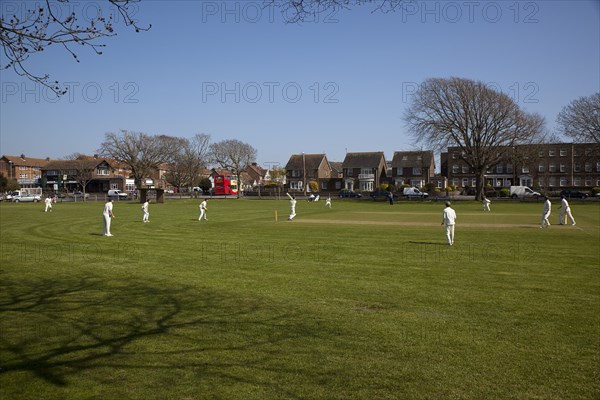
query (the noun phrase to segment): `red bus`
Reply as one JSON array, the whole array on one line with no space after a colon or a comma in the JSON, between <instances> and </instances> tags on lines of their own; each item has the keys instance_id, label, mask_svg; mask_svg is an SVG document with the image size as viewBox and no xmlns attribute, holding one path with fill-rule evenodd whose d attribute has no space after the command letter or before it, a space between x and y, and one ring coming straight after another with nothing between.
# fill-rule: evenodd
<instances>
[{"instance_id":1,"label":"red bus","mask_svg":"<svg viewBox=\"0 0 600 400\"><path fill-rule=\"evenodd\" d=\"M214 185L213 194L218 195L233 195L238 193L237 182L238 181L229 175L214 175Z\"/></svg>"}]
</instances>

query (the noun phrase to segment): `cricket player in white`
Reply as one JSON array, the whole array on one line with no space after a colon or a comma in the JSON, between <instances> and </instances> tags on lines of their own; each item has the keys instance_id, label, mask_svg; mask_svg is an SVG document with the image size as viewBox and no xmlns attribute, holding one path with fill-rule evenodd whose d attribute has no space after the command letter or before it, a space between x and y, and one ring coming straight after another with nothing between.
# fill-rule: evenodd
<instances>
[{"instance_id":1,"label":"cricket player in white","mask_svg":"<svg viewBox=\"0 0 600 400\"><path fill-rule=\"evenodd\" d=\"M443 218L442 225L445 225L446 229L446 237L449 245L452 246L454 242L454 230L456 218L456 212L451 208L451 204L449 201L445 203L446 207L443 211Z\"/></svg>"},{"instance_id":2,"label":"cricket player in white","mask_svg":"<svg viewBox=\"0 0 600 400\"><path fill-rule=\"evenodd\" d=\"M551 225L549 221L549 217L551 213L551 203L548 197L544 195L545 201L542 216L540 228L548 227Z\"/></svg>"},{"instance_id":3,"label":"cricket player in white","mask_svg":"<svg viewBox=\"0 0 600 400\"><path fill-rule=\"evenodd\" d=\"M567 201L565 196L561 196L561 209L559 215L559 221L560 225L566 224L567 222L567 217L570 219L571 223L575 227L576 223L572 215L568 201Z\"/></svg>"},{"instance_id":4,"label":"cricket player in white","mask_svg":"<svg viewBox=\"0 0 600 400\"><path fill-rule=\"evenodd\" d=\"M147 200L143 203L142 207L143 215L143 223L145 223L149 222L149 200Z\"/></svg>"},{"instance_id":5,"label":"cricket player in white","mask_svg":"<svg viewBox=\"0 0 600 400\"><path fill-rule=\"evenodd\" d=\"M46 196L48 197L44 200L45 205L45 209L44 212L48 212L48 211L52 212L52 199L50 196Z\"/></svg>"},{"instance_id":6,"label":"cricket player in white","mask_svg":"<svg viewBox=\"0 0 600 400\"><path fill-rule=\"evenodd\" d=\"M288 218L289 222L290 221L296 216L295 208L296 206L296 202L297 202L294 196L289 194L290 193L286 193L287 195L290 199L290 214Z\"/></svg>"},{"instance_id":7,"label":"cricket player in white","mask_svg":"<svg viewBox=\"0 0 600 400\"><path fill-rule=\"evenodd\" d=\"M491 202L487 197L483 196L482 205L483 203L483 210L486 211L491 211L490 208L490 204Z\"/></svg>"},{"instance_id":8,"label":"cricket player in white","mask_svg":"<svg viewBox=\"0 0 600 400\"><path fill-rule=\"evenodd\" d=\"M199 206L200 210L200 215L198 219L198 221L202 220L207 220L207 199L204 199Z\"/></svg>"},{"instance_id":9,"label":"cricket player in white","mask_svg":"<svg viewBox=\"0 0 600 400\"><path fill-rule=\"evenodd\" d=\"M111 220L114 216L113 211L113 201L112 199L105 203L103 213L103 236L113 236L110 232Z\"/></svg>"},{"instance_id":10,"label":"cricket player in white","mask_svg":"<svg viewBox=\"0 0 600 400\"><path fill-rule=\"evenodd\" d=\"M329 195L327 199L326 198L325 206L331 208L332 204L331 203L331 198Z\"/></svg>"}]
</instances>

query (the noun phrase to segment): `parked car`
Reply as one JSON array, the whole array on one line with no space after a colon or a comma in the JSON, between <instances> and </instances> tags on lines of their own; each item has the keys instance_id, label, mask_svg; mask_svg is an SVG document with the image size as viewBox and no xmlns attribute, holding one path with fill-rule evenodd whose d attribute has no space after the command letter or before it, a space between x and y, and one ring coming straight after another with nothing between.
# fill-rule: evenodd
<instances>
[{"instance_id":1,"label":"parked car","mask_svg":"<svg viewBox=\"0 0 600 400\"><path fill-rule=\"evenodd\" d=\"M84 198L88 199L89 195L88 193L84 193L80 191L76 191L71 194L69 194L69 197L73 197L77 199Z\"/></svg>"},{"instance_id":2,"label":"parked car","mask_svg":"<svg viewBox=\"0 0 600 400\"><path fill-rule=\"evenodd\" d=\"M361 198L363 194L359 193L355 192L356 191L346 189L342 189L339 194L339 197L342 198Z\"/></svg>"},{"instance_id":3,"label":"parked car","mask_svg":"<svg viewBox=\"0 0 600 400\"><path fill-rule=\"evenodd\" d=\"M41 196L37 195L29 194L24 194L20 195L12 196L12 201L17 203L20 202L37 202L41 201Z\"/></svg>"},{"instance_id":4,"label":"parked car","mask_svg":"<svg viewBox=\"0 0 600 400\"><path fill-rule=\"evenodd\" d=\"M560 192L560 196L564 196L567 198L577 198L584 199L588 197L587 193L575 190L564 190Z\"/></svg>"},{"instance_id":5,"label":"parked car","mask_svg":"<svg viewBox=\"0 0 600 400\"><path fill-rule=\"evenodd\" d=\"M515 199L519 198L523 199L524 198L531 198L538 199L542 195L538 192L536 192L526 186L510 186L510 191L509 193L511 198Z\"/></svg>"},{"instance_id":6,"label":"parked car","mask_svg":"<svg viewBox=\"0 0 600 400\"><path fill-rule=\"evenodd\" d=\"M117 189L113 189L108 191L108 197L117 197L120 199L124 199L128 197L128 195L127 193Z\"/></svg>"},{"instance_id":7,"label":"parked car","mask_svg":"<svg viewBox=\"0 0 600 400\"><path fill-rule=\"evenodd\" d=\"M369 195L373 200L378 201L386 201L388 200L390 195L390 191L385 190L381 189L377 189L369 194ZM398 195L394 193L392 193L393 198L395 199L399 196Z\"/></svg>"}]
</instances>

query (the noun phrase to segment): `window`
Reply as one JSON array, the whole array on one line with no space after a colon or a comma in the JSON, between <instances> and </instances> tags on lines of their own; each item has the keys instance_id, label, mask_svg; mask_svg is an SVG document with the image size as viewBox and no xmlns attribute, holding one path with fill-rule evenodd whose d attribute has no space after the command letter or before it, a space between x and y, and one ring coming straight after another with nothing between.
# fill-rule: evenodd
<instances>
[{"instance_id":1,"label":"window","mask_svg":"<svg viewBox=\"0 0 600 400\"><path fill-rule=\"evenodd\" d=\"M347 168L346 171L346 176L352 177L353 175L353 169L349 168Z\"/></svg>"},{"instance_id":2,"label":"window","mask_svg":"<svg viewBox=\"0 0 600 400\"><path fill-rule=\"evenodd\" d=\"M513 173L513 168L512 164L507 164L506 167L506 173Z\"/></svg>"},{"instance_id":3,"label":"window","mask_svg":"<svg viewBox=\"0 0 600 400\"><path fill-rule=\"evenodd\" d=\"M581 186L581 178L579 177L575 177L573 181L573 185L577 187L580 186Z\"/></svg>"},{"instance_id":4,"label":"window","mask_svg":"<svg viewBox=\"0 0 600 400\"><path fill-rule=\"evenodd\" d=\"M110 186L111 189L115 190L119 190L119 186L118 183L111 183Z\"/></svg>"},{"instance_id":5,"label":"window","mask_svg":"<svg viewBox=\"0 0 600 400\"><path fill-rule=\"evenodd\" d=\"M549 172L556 172L556 167L555 163L550 163L549 168Z\"/></svg>"},{"instance_id":6,"label":"window","mask_svg":"<svg viewBox=\"0 0 600 400\"><path fill-rule=\"evenodd\" d=\"M109 174L109 170L107 168L103 167L98 167L96 171L97 175L102 176L108 176Z\"/></svg>"},{"instance_id":7,"label":"window","mask_svg":"<svg viewBox=\"0 0 600 400\"><path fill-rule=\"evenodd\" d=\"M542 163L541 162L538 166L538 172L545 172L545 165Z\"/></svg>"},{"instance_id":8,"label":"window","mask_svg":"<svg viewBox=\"0 0 600 400\"><path fill-rule=\"evenodd\" d=\"M452 159L457 159L458 157L458 156L457 152L453 152L452 155Z\"/></svg>"},{"instance_id":9,"label":"window","mask_svg":"<svg viewBox=\"0 0 600 400\"><path fill-rule=\"evenodd\" d=\"M596 165L596 172L600 172L600 162L597 162Z\"/></svg>"},{"instance_id":10,"label":"window","mask_svg":"<svg viewBox=\"0 0 600 400\"><path fill-rule=\"evenodd\" d=\"M503 185L503 179L499 178L495 180L497 181L496 182L495 186L498 187L502 187Z\"/></svg>"},{"instance_id":11,"label":"window","mask_svg":"<svg viewBox=\"0 0 600 400\"><path fill-rule=\"evenodd\" d=\"M468 186L468 182L469 182L468 178L463 178L462 181L462 187L464 187Z\"/></svg>"},{"instance_id":12,"label":"window","mask_svg":"<svg viewBox=\"0 0 600 400\"><path fill-rule=\"evenodd\" d=\"M369 168L361 168L361 170L360 174L369 175L373 174L373 170Z\"/></svg>"},{"instance_id":13,"label":"window","mask_svg":"<svg viewBox=\"0 0 600 400\"><path fill-rule=\"evenodd\" d=\"M291 171L291 176L294 177L299 177L301 176L300 172L302 171L296 169Z\"/></svg>"},{"instance_id":14,"label":"window","mask_svg":"<svg viewBox=\"0 0 600 400\"><path fill-rule=\"evenodd\" d=\"M561 157L565 157L567 154L567 150L565 149L560 149L559 153Z\"/></svg>"},{"instance_id":15,"label":"window","mask_svg":"<svg viewBox=\"0 0 600 400\"><path fill-rule=\"evenodd\" d=\"M48 170L46 173L47 176L53 176L58 175L58 171L56 170Z\"/></svg>"},{"instance_id":16,"label":"window","mask_svg":"<svg viewBox=\"0 0 600 400\"><path fill-rule=\"evenodd\" d=\"M575 148L573 152L573 155L576 157L580 156L581 154L579 150L580 149Z\"/></svg>"},{"instance_id":17,"label":"window","mask_svg":"<svg viewBox=\"0 0 600 400\"><path fill-rule=\"evenodd\" d=\"M476 178L472 178L471 185L473 187L477 186L476 185Z\"/></svg>"},{"instance_id":18,"label":"window","mask_svg":"<svg viewBox=\"0 0 600 400\"><path fill-rule=\"evenodd\" d=\"M543 187L545 186L545 178L543 177L539 177L538 180L538 186ZM526 186L532 186L530 185L523 185Z\"/></svg>"},{"instance_id":19,"label":"window","mask_svg":"<svg viewBox=\"0 0 600 400\"><path fill-rule=\"evenodd\" d=\"M302 190L302 181L290 181L290 189L295 190Z\"/></svg>"},{"instance_id":20,"label":"window","mask_svg":"<svg viewBox=\"0 0 600 400\"><path fill-rule=\"evenodd\" d=\"M544 151L540 150L538 154L539 157L543 157L544 155Z\"/></svg>"},{"instance_id":21,"label":"window","mask_svg":"<svg viewBox=\"0 0 600 400\"><path fill-rule=\"evenodd\" d=\"M337 190L341 189L341 183L343 182L339 181L336 181L335 184L335 189L339 189Z\"/></svg>"},{"instance_id":22,"label":"window","mask_svg":"<svg viewBox=\"0 0 600 400\"><path fill-rule=\"evenodd\" d=\"M529 173L529 167L527 166L523 166L522 169L522 173Z\"/></svg>"},{"instance_id":23,"label":"window","mask_svg":"<svg viewBox=\"0 0 600 400\"><path fill-rule=\"evenodd\" d=\"M408 156L407 155L403 155L402 158L403 161L407 161L408 160Z\"/></svg>"},{"instance_id":24,"label":"window","mask_svg":"<svg viewBox=\"0 0 600 400\"><path fill-rule=\"evenodd\" d=\"M592 186L592 178L590 177L586 177L585 180L585 186L590 187L588 186Z\"/></svg>"},{"instance_id":25,"label":"window","mask_svg":"<svg viewBox=\"0 0 600 400\"><path fill-rule=\"evenodd\" d=\"M459 184L459 179L457 178L453 178L452 181L452 186L453 186L457 187Z\"/></svg>"},{"instance_id":26,"label":"window","mask_svg":"<svg viewBox=\"0 0 600 400\"><path fill-rule=\"evenodd\" d=\"M360 184L360 189L364 191L373 191L373 181L361 181Z\"/></svg>"},{"instance_id":27,"label":"window","mask_svg":"<svg viewBox=\"0 0 600 400\"><path fill-rule=\"evenodd\" d=\"M321 181L321 188L322 190L326 190L328 185L327 186L327 181Z\"/></svg>"},{"instance_id":28,"label":"window","mask_svg":"<svg viewBox=\"0 0 600 400\"><path fill-rule=\"evenodd\" d=\"M549 180L549 187L555 187L556 185L556 177L550 177Z\"/></svg>"},{"instance_id":29,"label":"window","mask_svg":"<svg viewBox=\"0 0 600 400\"><path fill-rule=\"evenodd\" d=\"M461 172L464 173L469 173L469 166L462 166Z\"/></svg>"},{"instance_id":30,"label":"window","mask_svg":"<svg viewBox=\"0 0 600 400\"><path fill-rule=\"evenodd\" d=\"M19 179L26 179L28 178L28 174L19 174Z\"/></svg>"},{"instance_id":31,"label":"window","mask_svg":"<svg viewBox=\"0 0 600 400\"><path fill-rule=\"evenodd\" d=\"M588 162L586 162L585 165L585 172L592 172L592 164Z\"/></svg>"},{"instance_id":32,"label":"window","mask_svg":"<svg viewBox=\"0 0 600 400\"><path fill-rule=\"evenodd\" d=\"M490 174L493 173L493 167L489 167L486 171L486 173Z\"/></svg>"},{"instance_id":33,"label":"window","mask_svg":"<svg viewBox=\"0 0 600 400\"><path fill-rule=\"evenodd\" d=\"M438 180L436 183L436 188L441 189L445 188L444 187L443 182L442 180Z\"/></svg>"},{"instance_id":34,"label":"window","mask_svg":"<svg viewBox=\"0 0 600 400\"><path fill-rule=\"evenodd\" d=\"M455 165L452 166L452 173L457 174L455 173L459 173L459 166L455 164Z\"/></svg>"},{"instance_id":35,"label":"window","mask_svg":"<svg viewBox=\"0 0 600 400\"><path fill-rule=\"evenodd\" d=\"M422 155L417 155L417 160L422 160Z\"/></svg>"},{"instance_id":36,"label":"window","mask_svg":"<svg viewBox=\"0 0 600 400\"><path fill-rule=\"evenodd\" d=\"M581 172L581 164L578 163L574 165L574 172Z\"/></svg>"},{"instance_id":37,"label":"window","mask_svg":"<svg viewBox=\"0 0 600 400\"><path fill-rule=\"evenodd\" d=\"M403 174L403 168L401 167L396 169L398 170L397 171L396 176L402 176Z\"/></svg>"},{"instance_id":38,"label":"window","mask_svg":"<svg viewBox=\"0 0 600 400\"><path fill-rule=\"evenodd\" d=\"M566 187L568 185L568 181L566 177L561 177L559 183L560 187Z\"/></svg>"},{"instance_id":39,"label":"window","mask_svg":"<svg viewBox=\"0 0 600 400\"><path fill-rule=\"evenodd\" d=\"M28 167L26 166L19 166L19 170L24 171L24 170L28 170Z\"/></svg>"},{"instance_id":40,"label":"window","mask_svg":"<svg viewBox=\"0 0 600 400\"><path fill-rule=\"evenodd\" d=\"M560 172L566 172L566 164L562 163L560 165Z\"/></svg>"},{"instance_id":41,"label":"window","mask_svg":"<svg viewBox=\"0 0 600 400\"><path fill-rule=\"evenodd\" d=\"M500 164L496 166L496 172L501 174L502 172L503 174L503 170L504 170L502 165Z\"/></svg>"},{"instance_id":42,"label":"window","mask_svg":"<svg viewBox=\"0 0 600 400\"><path fill-rule=\"evenodd\" d=\"M551 148L548 152L548 156L550 157L554 157L556 154L556 150L552 149Z\"/></svg>"},{"instance_id":43,"label":"window","mask_svg":"<svg viewBox=\"0 0 600 400\"><path fill-rule=\"evenodd\" d=\"M414 176L418 176L422 174L421 168L417 167L414 167L413 170L413 174Z\"/></svg>"}]
</instances>

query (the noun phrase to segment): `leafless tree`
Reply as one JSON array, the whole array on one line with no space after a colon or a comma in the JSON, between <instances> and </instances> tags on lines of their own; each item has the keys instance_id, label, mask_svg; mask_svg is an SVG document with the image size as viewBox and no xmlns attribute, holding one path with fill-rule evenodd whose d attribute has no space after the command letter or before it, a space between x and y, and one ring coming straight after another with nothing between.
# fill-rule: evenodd
<instances>
[{"instance_id":1,"label":"leafless tree","mask_svg":"<svg viewBox=\"0 0 600 400\"><path fill-rule=\"evenodd\" d=\"M584 143L589 142L600 143L600 91L587 97L581 97L571 102L568 106L564 107L557 117L558 131L575 142Z\"/></svg>"},{"instance_id":2,"label":"leafless tree","mask_svg":"<svg viewBox=\"0 0 600 400\"><path fill-rule=\"evenodd\" d=\"M69 164L72 164L72 169L73 173L72 178L76 180L78 184L82 189L83 195L83 201L85 201L85 197L86 189L87 185L94 179L94 173L95 169L99 163L97 159L90 158L80 153L74 153L67 156L64 159L69 160Z\"/></svg>"},{"instance_id":3,"label":"leafless tree","mask_svg":"<svg viewBox=\"0 0 600 400\"><path fill-rule=\"evenodd\" d=\"M12 69L19 75L48 87L58 95L66 93L67 89L57 81L51 82L48 74L39 74L31 72L26 65L30 57L46 50L50 45L62 46L78 63L79 61L75 48L77 46L89 47L98 55L102 54L101 49L107 45L98 42L99 39L116 35L114 25L121 17L126 25L134 28L136 32L149 29L151 27L140 27L134 17L139 0L105 0L107 9L98 8L98 14L91 18L83 14L85 9L80 2L73 2L69 0L61 0L55 1L45 0L36 2L16 2L5 4L0 17L0 39L5 57L8 63L0 66L1 69ZM23 9L19 7L28 7Z\"/></svg>"},{"instance_id":4,"label":"leafless tree","mask_svg":"<svg viewBox=\"0 0 600 400\"><path fill-rule=\"evenodd\" d=\"M256 160L257 152L252 146L246 143L234 139L232 140L224 140L210 145L210 153L212 162L219 165L222 168L230 170L236 175L238 182L238 198L240 195L240 178L241 174L246 168L249 165Z\"/></svg>"},{"instance_id":5,"label":"leafless tree","mask_svg":"<svg viewBox=\"0 0 600 400\"><path fill-rule=\"evenodd\" d=\"M202 134L197 134L190 139L183 139L171 167L170 171L166 174L166 178L170 183L179 188L188 186L192 186L199 182L201 174L208 164L208 155L210 139L210 135Z\"/></svg>"},{"instance_id":6,"label":"leafless tree","mask_svg":"<svg viewBox=\"0 0 600 400\"><path fill-rule=\"evenodd\" d=\"M377 11L386 12L394 11L400 7L403 0L264 0L265 6L273 6L279 8L285 21L289 23L297 23L318 21L321 15L331 19L339 10L348 10L356 6L361 6L366 4L373 5L373 12Z\"/></svg>"},{"instance_id":7,"label":"leafless tree","mask_svg":"<svg viewBox=\"0 0 600 400\"><path fill-rule=\"evenodd\" d=\"M176 159L180 147L182 146L183 139L165 135L159 135L153 136L140 132L135 132L122 130L120 134L110 132L105 134L105 139L100 148L99 153L104 156L114 159L127 165L131 170L131 176L135 181L136 188L140 188L144 179L150 176L164 163L173 163Z\"/></svg>"},{"instance_id":8,"label":"leafless tree","mask_svg":"<svg viewBox=\"0 0 600 400\"><path fill-rule=\"evenodd\" d=\"M406 111L405 119L412 134L418 143L423 143L436 150L442 150L454 145L461 149L460 158L474 171L476 178L477 200L482 197L486 170L504 160L506 149L524 143L531 143L543 139L544 120L540 115L524 113L509 96L491 89L483 83L460 78L452 78L446 79L432 78L425 81L420 87Z\"/></svg>"}]
</instances>

